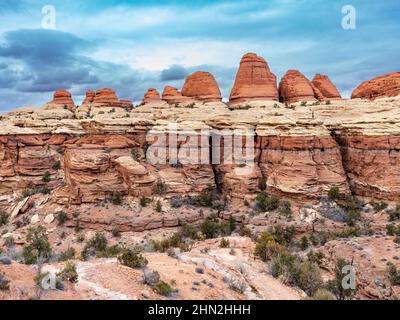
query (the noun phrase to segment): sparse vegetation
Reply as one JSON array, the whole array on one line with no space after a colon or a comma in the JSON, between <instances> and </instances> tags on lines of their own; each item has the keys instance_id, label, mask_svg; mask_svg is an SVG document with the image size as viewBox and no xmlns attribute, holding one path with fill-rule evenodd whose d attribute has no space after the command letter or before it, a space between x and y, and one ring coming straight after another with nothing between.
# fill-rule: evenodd
<instances>
[{"instance_id":1,"label":"sparse vegetation","mask_svg":"<svg viewBox=\"0 0 400 320\"><path fill-rule=\"evenodd\" d=\"M112 195L112 203L115 205L121 205L123 200L122 195L119 191L114 191Z\"/></svg>"},{"instance_id":2,"label":"sparse vegetation","mask_svg":"<svg viewBox=\"0 0 400 320\"><path fill-rule=\"evenodd\" d=\"M48 261L51 255L51 248L50 244L48 240L47 233L45 228L41 226L34 228L32 227L28 229L28 233L26 239L26 244L23 248L22 256L23 256L25 264L34 264L40 259L44 261Z\"/></svg>"},{"instance_id":3,"label":"sparse vegetation","mask_svg":"<svg viewBox=\"0 0 400 320\"><path fill-rule=\"evenodd\" d=\"M258 187L261 191L265 191L267 188L267 180L263 177L261 178L259 178L258 183Z\"/></svg>"},{"instance_id":4,"label":"sparse vegetation","mask_svg":"<svg viewBox=\"0 0 400 320\"><path fill-rule=\"evenodd\" d=\"M61 161L57 161L53 164L52 169L55 170L60 170L61 168Z\"/></svg>"},{"instance_id":5,"label":"sparse vegetation","mask_svg":"<svg viewBox=\"0 0 400 320\"><path fill-rule=\"evenodd\" d=\"M272 211L278 209L280 204L280 200L278 198L274 197L270 197L267 193L263 191L264 192L259 193L256 199L256 202L261 211Z\"/></svg>"},{"instance_id":6,"label":"sparse vegetation","mask_svg":"<svg viewBox=\"0 0 400 320\"><path fill-rule=\"evenodd\" d=\"M122 254L118 256L118 261L123 265L131 268L136 269L144 268L148 264L148 260L141 255L139 251L135 250L132 250L126 249L124 250L123 250Z\"/></svg>"},{"instance_id":7,"label":"sparse vegetation","mask_svg":"<svg viewBox=\"0 0 400 320\"><path fill-rule=\"evenodd\" d=\"M156 207L155 208L156 212L161 213L162 211L162 204L160 200L159 199L156 203Z\"/></svg>"},{"instance_id":8,"label":"sparse vegetation","mask_svg":"<svg viewBox=\"0 0 400 320\"><path fill-rule=\"evenodd\" d=\"M150 202L151 201L147 198L143 196L142 196L139 201L140 202L140 206L143 207L147 207L147 206Z\"/></svg>"},{"instance_id":9,"label":"sparse vegetation","mask_svg":"<svg viewBox=\"0 0 400 320\"><path fill-rule=\"evenodd\" d=\"M121 236L121 233L119 229L120 228L115 227L113 228L111 234L112 232L113 237L118 238L122 237Z\"/></svg>"},{"instance_id":10,"label":"sparse vegetation","mask_svg":"<svg viewBox=\"0 0 400 320\"><path fill-rule=\"evenodd\" d=\"M158 282L154 287L155 292L163 296L170 297L173 291L172 287L167 283L161 280L161 281Z\"/></svg>"},{"instance_id":11,"label":"sparse vegetation","mask_svg":"<svg viewBox=\"0 0 400 320\"><path fill-rule=\"evenodd\" d=\"M3 211L0 211L0 227L6 225L9 221L9 214Z\"/></svg>"},{"instance_id":12,"label":"sparse vegetation","mask_svg":"<svg viewBox=\"0 0 400 320\"><path fill-rule=\"evenodd\" d=\"M65 223L68 219L68 214L63 211L59 211L61 212L57 213L56 218L57 221L60 226L64 224L65 224Z\"/></svg>"},{"instance_id":13,"label":"sparse vegetation","mask_svg":"<svg viewBox=\"0 0 400 320\"><path fill-rule=\"evenodd\" d=\"M239 235L243 237L247 237L251 238L252 237L252 233L250 229L243 224L241 224L239 230Z\"/></svg>"},{"instance_id":14,"label":"sparse vegetation","mask_svg":"<svg viewBox=\"0 0 400 320\"><path fill-rule=\"evenodd\" d=\"M70 247L65 251L60 253L59 261L65 261L72 260L74 259L76 254L76 250L74 248Z\"/></svg>"},{"instance_id":15,"label":"sparse vegetation","mask_svg":"<svg viewBox=\"0 0 400 320\"><path fill-rule=\"evenodd\" d=\"M0 273L0 291L8 291L10 290L10 286L9 285L10 281L6 278L5 274Z\"/></svg>"},{"instance_id":16,"label":"sparse vegetation","mask_svg":"<svg viewBox=\"0 0 400 320\"><path fill-rule=\"evenodd\" d=\"M331 187L328 193L329 198L333 201L337 200L340 196L340 191L339 187L335 186L336 187Z\"/></svg>"},{"instance_id":17,"label":"sparse vegetation","mask_svg":"<svg viewBox=\"0 0 400 320\"><path fill-rule=\"evenodd\" d=\"M42 181L46 183L50 182L51 180L51 176L50 172L46 171L42 177Z\"/></svg>"},{"instance_id":18,"label":"sparse vegetation","mask_svg":"<svg viewBox=\"0 0 400 320\"><path fill-rule=\"evenodd\" d=\"M220 248L228 248L230 244L229 240L228 240L224 238L222 238L220 242Z\"/></svg>"},{"instance_id":19,"label":"sparse vegetation","mask_svg":"<svg viewBox=\"0 0 400 320\"><path fill-rule=\"evenodd\" d=\"M389 262L387 265L387 272L386 270L388 280L389 280L392 286L400 286L400 270L398 270L394 264Z\"/></svg>"},{"instance_id":20,"label":"sparse vegetation","mask_svg":"<svg viewBox=\"0 0 400 320\"><path fill-rule=\"evenodd\" d=\"M373 201L370 203L374 209L375 212L379 212L387 208L388 206L388 204L384 202L375 202Z\"/></svg>"},{"instance_id":21,"label":"sparse vegetation","mask_svg":"<svg viewBox=\"0 0 400 320\"><path fill-rule=\"evenodd\" d=\"M279 214L287 218L291 218L293 214L292 210L291 203L287 201L282 201L279 206Z\"/></svg>"},{"instance_id":22,"label":"sparse vegetation","mask_svg":"<svg viewBox=\"0 0 400 320\"><path fill-rule=\"evenodd\" d=\"M96 233L94 237L87 241L83 250L81 253L81 258L86 261L92 257L104 258L107 257L115 257L120 254L122 249L117 245L112 246L108 246L108 242L104 234L100 233Z\"/></svg>"},{"instance_id":23,"label":"sparse vegetation","mask_svg":"<svg viewBox=\"0 0 400 320\"><path fill-rule=\"evenodd\" d=\"M389 216L389 221L396 221L400 219L400 204L397 204L395 208L387 211L387 213Z\"/></svg>"},{"instance_id":24,"label":"sparse vegetation","mask_svg":"<svg viewBox=\"0 0 400 320\"><path fill-rule=\"evenodd\" d=\"M78 275L75 264L69 261L61 272L57 274L63 281L68 281L72 283L77 283L78 281Z\"/></svg>"},{"instance_id":25,"label":"sparse vegetation","mask_svg":"<svg viewBox=\"0 0 400 320\"><path fill-rule=\"evenodd\" d=\"M156 194L160 195L164 195L167 191L168 187L166 183L159 179L156 184L155 186L155 190Z\"/></svg>"},{"instance_id":26,"label":"sparse vegetation","mask_svg":"<svg viewBox=\"0 0 400 320\"><path fill-rule=\"evenodd\" d=\"M344 288L342 284L345 276L346 276L346 273L342 273L345 266L350 266L353 264L349 261L344 260L346 259L338 259L336 263L335 270L334 269L335 277L333 280L329 280L327 283L327 289L335 295L338 300L345 300L352 299L355 294L356 294L357 290L357 288L354 289L350 288Z\"/></svg>"}]
</instances>

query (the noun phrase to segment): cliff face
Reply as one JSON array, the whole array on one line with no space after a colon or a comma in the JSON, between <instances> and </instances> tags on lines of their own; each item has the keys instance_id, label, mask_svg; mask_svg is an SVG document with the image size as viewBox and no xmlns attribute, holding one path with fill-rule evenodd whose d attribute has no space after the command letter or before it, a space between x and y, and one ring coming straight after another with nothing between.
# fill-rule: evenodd
<instances>
[{"instance_id":1,"label":"cliff face","mask_svg":"<svg viewBox=\"0 0 400 320\"><path fill-rule=\"evenodd\" d=\"M229 198L255 197L259 190L260 177L265 179L268 192L291 198L316 198L327 193L331 187L337 186L343 195L352 193L356 195L391 200L400 196L400 121L400 98L373 101L335 101L330 105L300 106L294 110L272 101L270 106L258 107L256 103L249 102L251 108L247 110L231 110L222 103L199 103L189 107L170 107L161 110L157 105L153 108L151 103L120 116L114 112L100 114L84 119L78 119L69 110L38 110L28 109L16 111L0 118L0 198L4 201L18 197L23 192L46 188L50 195L60 204L94 203L117 194L137 197L157 195L161 188L164 196L198 195L211 186L216 186ZM216 144L207 134L205 139L200 139L196 134L210 130L233 130L242 128L253 129L254 164L216 163L191 164L193 159L198 160L212 158L218 149L223 154L223 144ZM152 164L145 160L145 153L153 141L145 139L150 130L169 133L170 122L177 123L177 133L193 136L188 140L200 140L199 144L191 146L187 139L179 142L178 154L187 162L172 164Z\"/></svg>"}]
</instances>

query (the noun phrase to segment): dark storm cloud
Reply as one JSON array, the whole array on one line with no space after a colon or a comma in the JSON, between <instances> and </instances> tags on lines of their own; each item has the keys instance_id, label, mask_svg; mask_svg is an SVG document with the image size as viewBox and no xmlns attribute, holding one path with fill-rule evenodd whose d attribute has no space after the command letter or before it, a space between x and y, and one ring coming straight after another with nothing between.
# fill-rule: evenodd
<instances>
[{"instance_id":1,"label":"dark storm cloud","mask_svg":"<svg viewBox=\"0 0 400 320\"><path fill-rule=\"evenodd\" d=\"M161 80L164 81L178 80L185 79L188 74L188 72L183 66L179 65L171 65L169 68L162 70L161 75Z\"/></svg>"}]
</instances>

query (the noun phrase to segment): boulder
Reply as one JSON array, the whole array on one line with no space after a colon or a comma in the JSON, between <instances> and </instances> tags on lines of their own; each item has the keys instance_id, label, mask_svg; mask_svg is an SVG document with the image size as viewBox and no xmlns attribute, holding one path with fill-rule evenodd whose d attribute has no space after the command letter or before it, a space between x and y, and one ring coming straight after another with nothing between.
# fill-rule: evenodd
<instances>
[{"instance_id":1,"label":"boulder","mask_svg":"<svg viewBox=\"0 0 400 320\"><path fill-rule=\"evenodd\" d=\"M242 102L248 100L278 100L279 97L276 80L276 76L271 72L267 63L264 58L260 57L253 53L249 53L244 55L240 63L240 66L236 76L235 82L230 95L230 102Z\"/></svg>"}]
</instances>

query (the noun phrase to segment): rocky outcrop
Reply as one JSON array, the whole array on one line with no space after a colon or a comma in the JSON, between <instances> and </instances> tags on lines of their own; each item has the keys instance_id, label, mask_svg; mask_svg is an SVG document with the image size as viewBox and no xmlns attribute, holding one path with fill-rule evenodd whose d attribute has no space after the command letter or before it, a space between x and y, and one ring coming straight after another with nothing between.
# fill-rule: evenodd
<instances>
[{"instance_id":1,"label":"rocky outcrop","mask_svg":"<svg viewBox=\"0 0 400 320\"><path fill-rule=\"evenodd\" d=\"M277 101L279 97L276 80L276 76L271 72L267 63L264 58L260 57L253 53L249 53L244 55L240 63L240 66L236 76L235 82L230 95L230 102L232 103L253 100L273 100Z\"/></svg>"},{"instance_id":2,"label":"rocky outcrop","mask_svg":"<svg viewBox=\"0 0 400 320\"><path fill-rule=\"evenodd\" d=\"M312 85L316 87L322 95L323 99L329 100L340 99L341 99L341 96L339 92L336 87L329 78L328 76L319 74L316 74L313 79L311 83L312 83ZM322 99L317 96L318 100Z\"/></svg>"},{"instance_id":3,"label":"rocky outcrop","mask_svg":"<svg viewBox=\"0 0 400 320\"><path fill-rule=\"evenodd\" d=\"M193 99L188 97L184 97L180 91L179 92L177 88L169 86L165 86L162 96L162 100L166 101L168 104L172 105L184 103L189 103L187 102L193 101Z\"/></svg>"},{"instance_id":4,"label":"rocky outcrop","mask_svg":"<svg viewBox=\"0 0 400 320\"><path fill-rule=\"evenodd\" d=\"M111 89L104 88L106 89L101 89L97 90L95 96L93 100L92 107L117 107L128 108L132 107L132 102L129 100L119 100L115 92Z\"/></svg>"},{"instance_id":5,"label":"rocky outcrop","mask_svg":"<svg viewBox=\"0 0 400 320\"><path fill-rule=\"evenodd\" d=\"M71 93L65 90L57 90L54 94L53 100L47 103L44 107L46 109L58 108L61 107L69 110L74 113L76 107L74 101L73 101Z\"/></svg>"},{"instance_id":6,"label":"rocky outcrop","mask_svg":"<svg viewBox=\"0 0 400 320\"><path fill-rule=\"evenodd\" d=\"M154 102L158 102L162 100L161 99L159 92L154 88L150 88L145 94L142 103L143 104Z\"/></svg>"},{"instance_id":7,"label":"rocky outcrop","mask_svg":"<svg viewBox=\"0 0 400 320\"><path fill-rule=\"evenodd\" d=\"M395 72L380 76L368 81L363 82L362 84L353 91L351 98L353 99L357 98L373 100L384 97L392 97L400 95L400 72Z\"/></svg>"},{"instance_id":8,"label":"rocky outcrop","mask_svg":"<svg viewBox=\"0 0 400 320\"><path fill-rule=\"evenodd\" d=\"M83 102L82 103L82 107L89 106L93 103L95 96L95 92L93 90L89 90L86 92L86 96Z\"/></svg>"},{"instance_id":9,"label":"rocky outcrop","mask_svg":"<svg viewBox=\"0 0 400 320\"><path fill-rule=\"evenodd\" d=\"M284 76L281 80L279 87L280 100L284 103L293 103L305 101L317 101L313 88L310 82L303 74L296 70L289 70Z\"/></svg>"},{"instance_id":10,"label":"rocky outcrop","mask_svg":"<svg viewBox=\"0 0 400 320\"><path fill-rule=\"evenodd\" d=\"M222 101L221 93L217 83L214 77L211 73L205 72L196 72L188 76L182 89L182 95L188 97L201 101L206 102L218 102Z\"/></svg>"}]
</instances>

